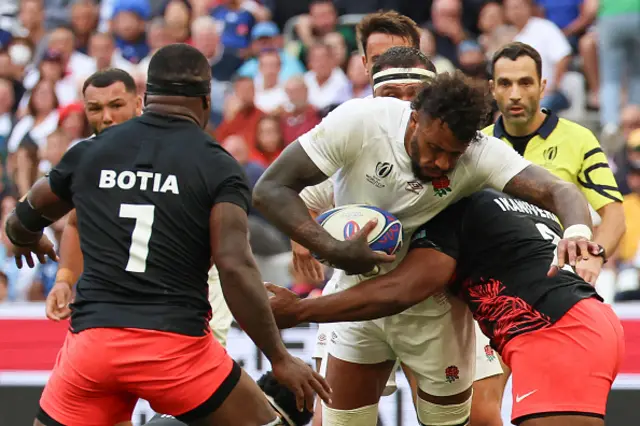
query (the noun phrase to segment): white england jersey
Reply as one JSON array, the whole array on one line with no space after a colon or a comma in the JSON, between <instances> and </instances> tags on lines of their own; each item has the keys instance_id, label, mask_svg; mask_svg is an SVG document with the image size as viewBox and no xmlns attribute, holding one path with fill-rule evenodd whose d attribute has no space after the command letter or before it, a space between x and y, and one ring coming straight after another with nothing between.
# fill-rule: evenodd
<instances>
[{"instance_id":1,"label":"white england jersey","mask_svg":"<svg viewBox=\"0 0 640 426\"><path fill-rule=\"evenodd\" d=\"M531 163L498 139L483 135L481 140L470 145L448 177L429 183L421 183L412 173L411 160L406 151L404 140L411 113L410 103L392 98L382 98L356 99L344 103L329 114L313 129L299 138L300 144L317 167L326 175L332 177L317 188L305 191L304 198L310 208L318 207L322 210L326 209L332 197L336 206L351 204L368 204L384 209L395 215L403 224L403 238L407 243L415 230L454 202L487 186L501 191L512 178ZM416 314L439 315L449 309L448 303L436 302L433 297L409 309ZM338 270L337 289L342 290L356 284L362 280L363 276L349 276ZM380 265L382 273L392 270L405 255L408 248L406 243L393 264ZM333 184L333 197L330 196L331 180Z\"/></svg>"}]
</instances>

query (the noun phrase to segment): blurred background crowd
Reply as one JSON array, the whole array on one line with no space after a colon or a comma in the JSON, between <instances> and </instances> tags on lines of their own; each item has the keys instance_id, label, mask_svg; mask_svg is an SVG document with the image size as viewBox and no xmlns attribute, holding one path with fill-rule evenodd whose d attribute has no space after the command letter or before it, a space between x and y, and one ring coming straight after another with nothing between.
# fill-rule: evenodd
<instances>
[{"instance_id":1,"label":"blurred background crowd","mask_svg":"<svg viewBox=\"0 0 640 426\"><path fill-rule=\"evenodd\" d=\"M1 0L0 5L0 195L2 220L13 208L17 200L26 193L35 180L53 167L72 144L91 135L82 103L81 88L85 78L97 70L112 67L124 69L134 77L140 94L144 92L147 66L154 51L169 43L184 42L199 48L210 61L212 72L212 112L208 131L245 167L252 185L283 148L317 124L329 111L348 99L368 96L372 93L358 47L355 26L367 12L393 9L410 17L422 27L421 49L443 73L458 68L473 78L490 79L488 64L493 52L511 40L529 43L541 53L547 88L542 105L591 129L599 138L625 198L627 230L620 249L607 264L598 284L606 299L639 299L640 239L640 1L634 13L618 13L614 1L599 0L103 0ZM324 282L305 282L292 271L289 242L256 213L251 214L252 246L267 277L289 285L302 296L318 294ZM40 265L35 269L17 270L2 225L0 251L0 301L42 301L55 281L56 263ZM59 221L47 231L59 238L65 222Z\"/></svg>"}]
</instances>

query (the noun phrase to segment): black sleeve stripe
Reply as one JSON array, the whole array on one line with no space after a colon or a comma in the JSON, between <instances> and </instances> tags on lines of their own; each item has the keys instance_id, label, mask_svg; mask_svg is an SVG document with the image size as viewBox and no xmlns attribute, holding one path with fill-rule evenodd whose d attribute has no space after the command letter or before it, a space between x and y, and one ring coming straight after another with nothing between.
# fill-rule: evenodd
<instances>
[{"instance_id":1,"label":"black sleeve stripe","mask_svg":"<svg viewBox=\"0 0 640 426\"><path fill-rule=\"evenodd\" d=\"M591 180L588 174L594 170L602 168L609 168L609 164L607 163L600 162L592 165L587 168L584 172L585 176L588 181L592 181Z\"/></svg>"},{"instance_id":2,"label":"black sleeve stripe","mask_svg":"<svg viewBox=\"0 0 640 426\"><path fill-rule=\"evenodd\" d=\"M606 185L599 185L592 182L585 182L578 178L578 183L584 187L590 189L594 190L596 192L600 195L613 201L622 202L622 199L608 193L607 191L618 191L619 188Z\"/></svg>"},{"instance_id":3,"label":"black sleeve stripe","mask_svg":"<svg viewBox=\"0 0 640 426\"><path fill-rule=\"evenodd\" d=\"M594 155L598 153L603 153L603 150L599 147L591 150L586 153L585 152L584 159L585 160Z\"/></svg>"}]
</instances>

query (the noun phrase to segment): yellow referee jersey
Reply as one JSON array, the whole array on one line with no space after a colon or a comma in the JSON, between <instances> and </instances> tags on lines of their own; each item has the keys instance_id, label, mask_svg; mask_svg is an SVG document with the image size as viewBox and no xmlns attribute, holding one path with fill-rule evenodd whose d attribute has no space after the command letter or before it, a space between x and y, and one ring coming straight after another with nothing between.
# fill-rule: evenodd
<instances>
[{"instance_id":1,"label":"yellow referee jersey","mask_svg":"<svg viewBox=\"0 0 640 426\"><path fill-rule=\"evenodd\" d=\"M590 204L596 211L608 204L615 201L622 202L622 197L619 191L613 174L609 167L607 159L601 148L597 139L590 130L578 124L559 117L545 110L547 117L541 126L534 134L523 137L514 137L506 134L501 116L496 123L483 129L483 133L497 137L509 144L518 152L533 163L542 166L561 179L575 184L580 188Z\"/></svg>"}]
</instances>

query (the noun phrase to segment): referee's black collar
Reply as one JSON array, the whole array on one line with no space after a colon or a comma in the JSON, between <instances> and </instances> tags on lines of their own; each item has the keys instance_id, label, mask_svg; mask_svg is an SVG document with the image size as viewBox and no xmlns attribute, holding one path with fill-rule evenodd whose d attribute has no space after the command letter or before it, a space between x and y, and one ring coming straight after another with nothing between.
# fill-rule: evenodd
<instances>
[{"instance_id":1,"label":"referee's black collar","mask_svg":"<svg viewBox=\"0 0 640 426\"><path fill-rule=\"evenodd\" d=\"M543 123L531 136L538 135L544 139L547 139L556 127L559 121L559 117L551 111L547 109L543 108L542 110L547 116ZM509 139L510 135L506 131L504 127L503 121L503 117L501 115L496 122L494 126L493 132L493 136L499 138L505 137L505 138Z\"/></svg>"}]
</instances>

